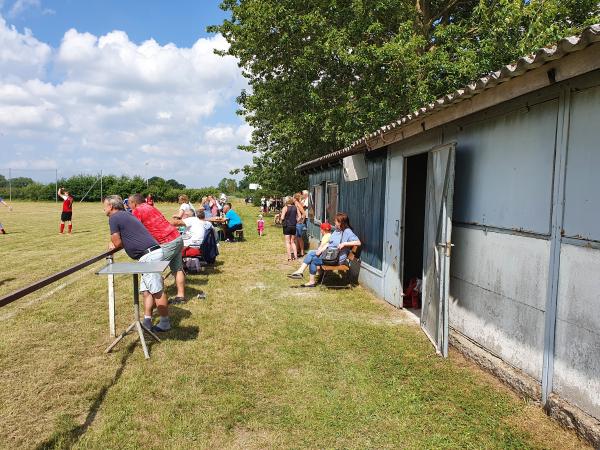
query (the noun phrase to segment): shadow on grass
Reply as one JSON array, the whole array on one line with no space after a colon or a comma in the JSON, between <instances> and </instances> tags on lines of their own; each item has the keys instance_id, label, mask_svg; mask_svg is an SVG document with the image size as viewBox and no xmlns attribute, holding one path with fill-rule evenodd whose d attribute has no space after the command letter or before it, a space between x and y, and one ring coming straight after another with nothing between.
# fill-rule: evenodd
<instances>
[{"instance_id":1,"label":"shadow on grass","mask_svg":"<svg viewBox=\"0 0 600 450\"><path fill-rule=\"evenodd\" d=\"M170 316L172 329L170 331L158 334L158 337L162 340L167 340L188 341L197 339L199 334L199 326L179 326L182 319L190 317L192 314L191 312L178 306L170 305L169 308L169 314ZM146 342L150 351L154 345L161 345L152 339L147 339Z\"/></svg>"},{"instance_id":2,"label":"shadow on grass","mask_svg":"<svg viewBox=\"0 0 600 450\"><path fill-rule=\"evenodd\" d=\"M109 391L119 380L126 366L126 362L132 354L138 342L136 341L129 344L121 359L120 364L114 376L98 393L95 397L91 405L84 423L79 425L75 424L73 418L69 416L64 416L59 419L58 430L46 441L40 444L36 448L37 450L48 449L62 449L71 448L83 436L94 421L101 406Z\"/></svg>"},{"instance_id":3,"label":"shadow on grass","mask_svg":"<svg viewBox=\"0 0 600 450\"><path fill-rule=\"evenodd\" d=\"M16 277L9 277L11 278L6 278L2 280L0 280L0 286L4 285L5 283L16 280Z\"/></svg>"}]
</instances>

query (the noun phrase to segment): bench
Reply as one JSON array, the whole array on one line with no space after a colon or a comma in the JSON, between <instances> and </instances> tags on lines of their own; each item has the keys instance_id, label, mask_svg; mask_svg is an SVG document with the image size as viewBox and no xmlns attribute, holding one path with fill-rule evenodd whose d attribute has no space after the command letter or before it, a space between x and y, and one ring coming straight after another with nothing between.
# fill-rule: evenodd
<instances>
[{"instance_id":1,"label":"bench","mask_svg":"<svg viewBox=\"0 0 600 450\"><path fill-rule=\"evenodd\" d=\"M348 264L330 265L324 265L320 266L322 273L320 284L323 285L327 273L330 272L336 271L343 274L345 276L350 271L352 262L357 261L358 256L358 252L359 246L353 246L350 252L347 257ZM346 280L349 282L344 286L331 286L334 287L347 287L351 280Z\"/></svg>"}]
</instances>

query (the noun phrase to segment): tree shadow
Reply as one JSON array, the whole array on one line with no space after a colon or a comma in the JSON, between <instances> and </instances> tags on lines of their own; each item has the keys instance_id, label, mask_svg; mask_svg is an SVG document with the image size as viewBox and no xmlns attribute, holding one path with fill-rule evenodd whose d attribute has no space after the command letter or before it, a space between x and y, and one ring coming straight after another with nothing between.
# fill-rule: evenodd
<instances>
[{"instance_id":1,"label":"tree shadow","mask_svg":"<svg viewBox=\"0 0 600 450\"><path fill-rule=\"evenodd\" d=\"M83 424L72 426L68 429L56 431L48 440L36 446L36 450L62 448L72 448L77 442L87 431L94 421L101 406L109 391L119 380L126 366L127 361L132 354L137 344L137 340L128 345L124 353L121 358L120 364L113 378L104 386L101 389L94 398L85 420Z\"/></svg>"}]
</instances>

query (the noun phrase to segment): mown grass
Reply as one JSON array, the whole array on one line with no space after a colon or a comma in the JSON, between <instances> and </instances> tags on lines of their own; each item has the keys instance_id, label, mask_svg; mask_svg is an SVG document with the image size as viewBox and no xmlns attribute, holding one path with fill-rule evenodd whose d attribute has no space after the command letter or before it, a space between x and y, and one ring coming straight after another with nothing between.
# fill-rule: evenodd
<instances>
[{"instance_id":1,"label":"mown grass","mask_svg":"<svg viewBox=\"0 0 600 450\"><path fill-rule=\"evenodd\" d=\"M106 307L106 280L88 271L66 278L62 288L51 295L36 293L0 310L0 366L3 378L0 387L0 445L4 448L409 448L582 448L584 444L545 416L540 409L520 399L453 351L447 361L436 356L426 338L404 313L390 307L359 286L351 291L298 289L284 275L293 269L285 260L281 230L268 225L266 237L257 238L254 228L256 210L238 205L245 222L246 243L222 244L218 266L208 274L188 277L189 297L204 289L209 298L171 308L176 328L159 344L151 344L151 360L145 361L139 345L130 336L109 355L101 353L109 342ZM0 217L10 234L1 237L0 254L4 265L0 281L1 295L105 249L109 230L99 205L76 205L74 236L58 236L56 204L15 204L15 210ZM117 278L118 323L120 329L131 321L131 279ZM176 208L172 205L160 205L167 214Z\"/></svg>"}]
</instances>

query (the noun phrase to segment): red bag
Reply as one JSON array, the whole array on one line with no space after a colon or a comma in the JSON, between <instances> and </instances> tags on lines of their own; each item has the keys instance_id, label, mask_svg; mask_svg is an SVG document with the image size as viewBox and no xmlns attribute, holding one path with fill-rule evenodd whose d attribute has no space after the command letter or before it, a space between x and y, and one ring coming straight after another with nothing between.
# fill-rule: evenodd
<instances>
[{"instance_id":1,"label":"red bag","mask_svg":"<svg viewBox=\"0 0 600 450\"><path fill-rule=\"evenodd\" d=\"M420 284L418 278L412 278L404 294L404 298L403 305L406 308L410 308L417 309L421 308Z\"/></svg>"}]
</instances>

